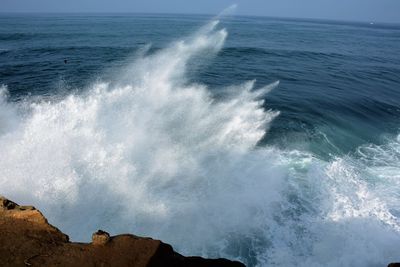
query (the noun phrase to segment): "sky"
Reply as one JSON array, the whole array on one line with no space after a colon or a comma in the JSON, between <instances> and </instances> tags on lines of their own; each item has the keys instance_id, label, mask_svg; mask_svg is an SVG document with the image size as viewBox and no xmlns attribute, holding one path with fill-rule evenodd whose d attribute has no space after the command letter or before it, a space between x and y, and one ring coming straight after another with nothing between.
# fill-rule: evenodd
<instances>
[{"instance_id":1,"label":"sky","mask_svg":"<svg viewBox=\"0 0 400 267\"><path fill-rule=\"evenodd\" d=\"M237 4L236 14L241 15L249 15L298 18L314 18L351 21L382 22L400 23L400 0L235 0L157 0L0 0L0 12L55 12L59 13L80 12L98 12L149 13L177 13L200 14L217 14L225 8L233 4Z\"/></svg>"}]
</instances>

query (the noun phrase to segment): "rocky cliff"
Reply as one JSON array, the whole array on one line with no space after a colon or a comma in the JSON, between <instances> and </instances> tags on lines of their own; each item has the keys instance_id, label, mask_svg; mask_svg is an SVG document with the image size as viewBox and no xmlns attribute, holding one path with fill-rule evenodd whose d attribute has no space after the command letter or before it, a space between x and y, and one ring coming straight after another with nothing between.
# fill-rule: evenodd
<instances>
[{"instance_id":1,"label":"rocky cliff","mask_svg":"<svg viewBox=\"0 0 400 267\"><path fill-rule=\"evenodd\" d=\"M78 243L70 242L68 236L47 222L42 213L31 206L21 206L5 198L0 196L0 266L125 266L143 267L148 266L215 266L222 267L226 266L239 267L245 266L241 263L224 259L206 259L199 257L185 257L175 252L171 246L160 241L128 234L109 237L108 233L100 230L92 235L92 243Z\"/></svg>"}]
</instances>

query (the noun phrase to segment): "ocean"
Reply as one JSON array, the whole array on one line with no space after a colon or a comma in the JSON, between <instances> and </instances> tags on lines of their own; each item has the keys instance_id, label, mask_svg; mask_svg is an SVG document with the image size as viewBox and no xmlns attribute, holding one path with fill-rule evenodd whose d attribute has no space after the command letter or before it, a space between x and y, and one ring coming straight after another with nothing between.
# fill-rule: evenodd
<instances>
[{"instance_id":1,"label":"ocean","mask_svg":"<svg viewBox=\"0 0 400 267\"><path fill-rule=\"evenodd\" d=\"M141 14L0 14L0 193L20 204L33 204L43 212L50 222L69 235L73 241L89 241L92 232L102 228L114 235L128 232L160 239L171 244L180 254L210 257L224 257L242 261L248 266L383 266L400 259L400 25L392 24L237 16Z\"/></svg>"}]
</instances>

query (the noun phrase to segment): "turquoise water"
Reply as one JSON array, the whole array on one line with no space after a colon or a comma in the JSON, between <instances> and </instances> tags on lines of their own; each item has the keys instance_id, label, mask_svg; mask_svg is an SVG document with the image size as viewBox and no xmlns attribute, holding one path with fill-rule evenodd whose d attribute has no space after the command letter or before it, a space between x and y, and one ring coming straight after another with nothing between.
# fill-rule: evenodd
<instances>
[{"instance_id":1,"label":"turquoise water","mask_svg":"<svg viewBox=\"0 0 400 267\"><path fill-rule=\"evenodd\" d=\"M400 97L400 25L304 20L290 20L256 17L228 17L216 19L208 16L176 15L84 15L13 15L1 14L0 19L0 84L2 84L0 106L0 192L18 202L33 203L74 240L88 240L92 231L102 227L114 234L125 232L152 236L170 243L181 253L214 257L227 257L240 260L251 266L380 266L399 259L397 248L400 244L400 139L399 135Z\"/></svg>"}]
</instances>

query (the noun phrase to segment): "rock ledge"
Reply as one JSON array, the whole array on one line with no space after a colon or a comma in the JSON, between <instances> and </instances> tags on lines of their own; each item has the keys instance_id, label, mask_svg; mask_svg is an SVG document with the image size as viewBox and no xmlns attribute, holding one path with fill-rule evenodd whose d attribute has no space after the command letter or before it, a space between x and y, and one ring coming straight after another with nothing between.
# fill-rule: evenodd
<instances>
[{"instance_id":1,"label":"rock ledge","mask_svg":"<svg viewBox=\"0 0 400 267\"><path fill-rule=\"evenodd\" d=\"M108 233L100 230L92 235L92 243L79 243L69 242L69 237L55 227L49 224L44 216L32 206L21 206L5 198L0 196L0 266L125 266L145 267L170 266L182 267L187 266L200 267L204 266L227 267L243 267L243 263L222 259L206 259L199 257L185 257L175 252L171 246L160 241L128 234L109 237Z\"/></svg>"}]
</instances>

